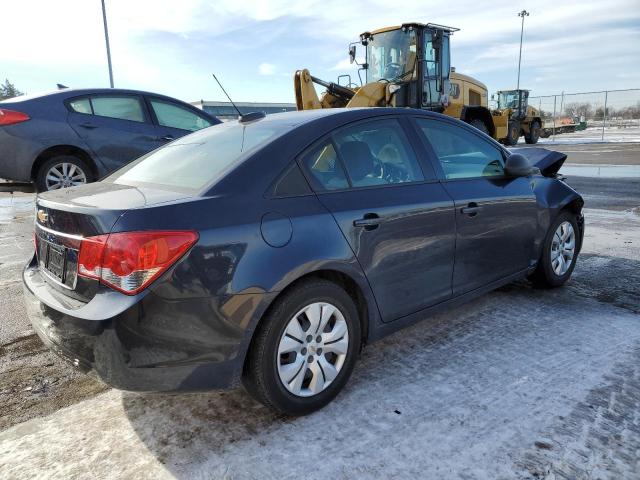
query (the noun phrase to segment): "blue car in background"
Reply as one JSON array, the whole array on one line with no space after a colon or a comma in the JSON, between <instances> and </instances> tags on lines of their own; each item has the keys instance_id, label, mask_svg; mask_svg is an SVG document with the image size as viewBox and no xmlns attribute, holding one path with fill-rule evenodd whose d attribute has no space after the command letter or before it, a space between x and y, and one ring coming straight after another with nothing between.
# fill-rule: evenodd
<instances>
[{"instance_id":1,"label":"blue car in background","mask_svg":"<svg viewBox=\"0 0 640 480\"><path fill-rule=\"evenodd\" d=\"M92 182L119 168L130 161L188 133L220 123L218 119L193 106L170 97L148 92L120 89L65 89L48 94L19 97L0 102L0 178L25 182L35 182L38 191L47 191Z\"/></svg>"}]
</instances>

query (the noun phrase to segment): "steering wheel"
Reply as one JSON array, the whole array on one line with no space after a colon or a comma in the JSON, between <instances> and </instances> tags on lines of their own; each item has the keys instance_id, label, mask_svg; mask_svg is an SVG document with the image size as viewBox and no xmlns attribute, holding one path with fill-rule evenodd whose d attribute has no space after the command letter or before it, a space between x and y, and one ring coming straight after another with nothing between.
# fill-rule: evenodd
<instances>
[{"instance_id":1,"label":"steering wheel","mask_svg":"<svg viewBox=\"0 0 640 480\"><path fill-rule=\"evenodd\" d=\"M402 70L402 65L396 62L391 62L386 65L385 70L385 77L389 79L391 79L395 78L401 74L403 73Z\"/></svg>"}]
</instances>

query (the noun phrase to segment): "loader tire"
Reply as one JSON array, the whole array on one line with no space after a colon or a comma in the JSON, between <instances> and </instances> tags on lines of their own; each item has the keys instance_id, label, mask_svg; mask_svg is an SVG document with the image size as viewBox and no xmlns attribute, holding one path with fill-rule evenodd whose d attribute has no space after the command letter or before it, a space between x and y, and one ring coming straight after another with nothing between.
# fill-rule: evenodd
<instances>
[{"instance_id":1,"label":"loader tire","mask_svg":"<svg viewBox=\"0 0 640 480\"><path fill-rule=\"evenodd\" d=\"M510 121L508 125L508 129L507 136L504 140L505 145L510 146L516 145L518 141L520 134L520 127L518 123L514 121Z\"/></svg>"},{"instance_id":2,"label":"loader tire","mask_svg":"<svg viewBox=\"0 0 640 480\"><path fill-rule=\"evenodd\" d=\"M534 121L530 126L528 134L525 134L525 142L528 144L535 144L537 143L539 138L540 138L540 124L536 121Z\"/></svg>"},{"instance_id":3,"label":"loader tire","mask_svg":"<svg viewBox=\"0 0 640 480\"><path fill-rule=\"evenodd\" d=\"M480 119L474 119L469 122L469 124L479 130L483 133L487 135L489 135L489 131L485 123Z\"/></svg>"}]
</instances>

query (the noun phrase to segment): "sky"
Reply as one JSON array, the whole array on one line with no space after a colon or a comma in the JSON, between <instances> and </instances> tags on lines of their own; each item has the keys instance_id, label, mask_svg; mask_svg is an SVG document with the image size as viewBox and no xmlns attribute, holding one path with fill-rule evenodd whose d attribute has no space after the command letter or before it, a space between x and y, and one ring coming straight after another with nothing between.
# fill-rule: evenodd
<instances>
[{"instance_id":1,"label":"sky","mask_svg":"<svg viewBox=\"0 0 640 480\"><path fill-rule=\"evenodd\" d=\"M296 69L307 68L317 77L335 81L340 74L358 75L348 61L348 43L357 40L361 32L405 22L432 22L461 28L452 36L452 64L459 72L471 75L485 83L491 92L506 88L515 88L521 23L516 13L525 8L530 14L525 20L521 85L535 95L640 87L640 0L542 0L517 2L497 0L489 2L466 0L446 1L312 0L106 0L115 86L153 91L188 101L226 99L210 74L215 73L235 101L293 102L293 75ZM100 0L1 0L3 16L0 29L0 82L7 78L21 90L31 94L55 89L57 82L72 87L104 87L109 85Z\"/></svg>"}]
</instances>

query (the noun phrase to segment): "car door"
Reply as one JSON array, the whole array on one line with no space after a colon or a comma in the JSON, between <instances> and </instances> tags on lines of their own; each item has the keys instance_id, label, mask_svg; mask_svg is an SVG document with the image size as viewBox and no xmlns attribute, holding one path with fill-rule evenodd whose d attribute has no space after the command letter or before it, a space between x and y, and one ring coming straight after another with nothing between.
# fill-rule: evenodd
<instances>
[{"instance_id":1,"label":"car door","mask_svg":"<svg viewBox=\"0 0 640 480\"><path fill-rule=\"evenodd\" d=\"M112 171L162 145L155 127L151 122L141 95L113 93L115 94L99 94L75 98L67 101L67 105L69 109L68 121L71 126L103 163L108 171Z\"/></svg>"},{"instance_id":2,"label":"car door","mask_svg":"<svg viewBox=\"0 0 640 480\"><path fill-rule=\"evenodd\" d=\"M343 128L317 143L299 158L301 165L320 200L332 214L354 252L374 292L383 321L388 322L420 310L450 297L454 255L455 227L453 203L443 187L437 180L429 164L421 165L419 157L423 151L413 148L420 145L411 143L400 121L393 117L362 122Z\"/></svg>"},{"instance_id":3,"label":"car door","mask_svg":"<svg viewBox=\"0 0 640 480\"><path fill-rule=\"evenodd\" d=\"M443 120L419 118L414 121L433 151L434 163L445 189L454 200L457 231L453 286L454 295L463 294L523 270L531 266L537 222L536 198L532 186L532 179L528 177L511 178L505 175L503 150L472 128L454 124Z\"/></svg>"},{"instance_id":4,"label":"car door","mask_svg":"<svg viewBox=\"0 0 640 480\"><path fill-rule=\"evenodd\" d=\"M207 118L196 111L183 105L156 97L147 97L148 104L153 117L157 126L158 138L165 143L181 137L195 131L211 126L212 122Z\"/></svg>"}]
</instances>

